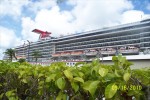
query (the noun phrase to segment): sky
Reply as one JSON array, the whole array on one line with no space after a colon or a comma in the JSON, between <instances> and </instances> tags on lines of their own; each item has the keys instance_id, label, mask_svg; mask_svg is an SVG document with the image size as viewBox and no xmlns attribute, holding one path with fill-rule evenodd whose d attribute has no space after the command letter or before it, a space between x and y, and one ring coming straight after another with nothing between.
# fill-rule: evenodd
<instances>
[{"instance_id":1,"label":"sky","mask_svg":"<svg viewBox=\"0 0 150 100\"><path fill-rule=\"evenodd\" d=\"M34 42L38 40L39 34L33 33L32 30L35 29L39 29L45 31L52 32L51 36L58 37L67 35L72 34L77 34L86 31L107 27L139 21L146 18L150 18L150 0L0 0L0 58L1 60L4 54L3 53L6 49L11 48L22 45L27 42L27 40Z\"/></svg>"}]
</instances>

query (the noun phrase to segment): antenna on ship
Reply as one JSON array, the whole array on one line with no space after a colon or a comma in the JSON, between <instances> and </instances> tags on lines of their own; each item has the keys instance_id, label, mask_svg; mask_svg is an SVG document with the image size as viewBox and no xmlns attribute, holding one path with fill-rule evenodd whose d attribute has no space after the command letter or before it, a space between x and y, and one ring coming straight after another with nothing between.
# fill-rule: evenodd
<instances>
[{"instance_id":1,"label":"antenna on ship","mask_svg":"<svg viewBox=\"0 0 150 100\"><path fill-rule=\"evenodd\" d=\"M38 29L35 29L31 31L34 32L41 35L39 37L40 40L45 39L48 37L50 37L51 32L43 31Z\"/></svg>"}]
</instances>

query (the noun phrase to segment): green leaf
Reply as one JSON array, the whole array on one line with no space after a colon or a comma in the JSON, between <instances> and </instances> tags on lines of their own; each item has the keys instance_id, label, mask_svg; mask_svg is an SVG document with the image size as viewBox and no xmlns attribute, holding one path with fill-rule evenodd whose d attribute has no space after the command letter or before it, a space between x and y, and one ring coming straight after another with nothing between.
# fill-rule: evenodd
<instances>
[{"instance_id":1,"label":"green leaf","mask_svg":"<svg viewBox=\"0 0 150 100\"><path fill-rule=\"evenodd\" d=\"M123 79L127 82L130 78L131 74L129 73L125 73L123 77Z\"/></svg>"},{"instance_id":2,"label":"green leaf","mask_svg":"<svg viewBox=\"0 0 150 100\"><path fill-rule=\"evenodd\" d=\"M144 94L143 91L137 90L129 90L127 94L128 96L139 95L143 95Z\"/></svg>"},{"instance_id":3,"label":"green leaf","mask_svg":"<svg viewBox=\"0 0 150 100\"><path fill-rule=\"evenodd\" d=\"M67 100L67 95L62 93L63 92L59 92L58 97L57 95L56 100Z\"/></svg>"},{"instance_id":4,"label":"green leaf","mask_svg":"<svg viewBox=\"0 0 150 100\"><path fill-rule=\"evenodd\" d=\"M76 81L80 81L78 82L84 83L84 80L83 79L79 77L75 77L74 80Z\"/></svg>"},{"instance_id":5,"label":"green leaf","mask_svg":"<svg viewBox=\"0 0 150 100\"><path fill-rule=\"evenodd\" d=\"M12 90L6 92L6 96L9 98L16 95L15 94L14 92L16 92L16 89Z\"/></svg>"},{"instance_id":6,"label":"green leaf","mask_svg":"<svg viewBox=\"0 0 150 100\"><path fill-rule=\"evenodd\" d=\"M75 92L76 92L80 89L79 88L78 84L73 82L72 84L71 82L71 85Z\"/></svg>"},{"instance_id":7,"label":"green leaf","mask_svg":"<svg viewBox=\"0 0 150 100\"><path fill-rule=\"evenodd\" d=\"M19 72L22 77L25 73L25 71L19 71Z\"/></svg>"},{"instance_id":8,"label":"green leaf","mask_svg":"<svg viewBox=\"0 0 150 100\"><path fill-rule=\"evenodd\" d=\"M99 64L99 59L95 59L92 61L92 65L96 66L97 65Z\"/></svg>"},{"instance_id":9,"label":"green leaf","mask_svg":"<svg viewBox=\"0 0 150 100\"><path fill-rule=\"evenodd\" d=\"M120 72L119 74L119 70L115 70L115 74L117 77L121 77Z\"/></svg>"},{"instance_id":10,"label":"green leaf","mask_svg":"<svg viewBox=\"0 0 150 100\"><path fill-rule=\"evenodd\" d=\"M118 55L118 60L123 63L126 61L126 57L122 57L122 55Z\"/></svg>"},{"instance_id":11,"label":"green leaf","mask_svg":"<svg viewBox=\"0 0 150 100\"><path fill-rule=\"evenodd\" d=\"M108 73L108 69L104 68L100 68L99 70L99 74L103 77Z\"/></svg>"},{"instance_id":12,"label":"green leaf","mask_svg":"<svg viewBox=\"0 0 150 100\"><path fill-rule=\"evenodd\" d=\"M2 100L2 98L4 94L3 92L1 95L0 93L0 99Z\"/></svg>"},{"instance_id":13,"label":"green leaf","mask_svg":"<svg viewBox=\"0 0 150 100\"><path fill-rule=\"evenodd\" d=\"M41 86L44 85L44 81L39 81L39 85Z\"/></svg>"},{"instance_id":14,"label":"green leaf","mask_svg":"<svg viewBox=\"0 0 150 100\"><path fill-rule=\"evenodd\" d=\"M114 96L117 91L117 85L116 85L113 83L112 83L108 85L107 86L105 89L105 97L108 99L112 98Z\"/></svg>"},{"instance_id":15,"label":"green leaf","mask_svg":"<svg viewBox=\"0 0 150 100\"><path fill-rule=\"evenodd\" d=\"M56 75L57 74L52 74L46 78L46 82L50 82L50 81L55 79Z\"/></svg>"},{"instance_id":16,"label":"green leaf","mask_svg":"<svg viewBox=\"0 0 150 100\"><path fill-rule=\"evenodd\" d=\"M97 84L98 85L100 81L86 81L83 85L83 89L84 89L90 92L91 95L93 96L97 88Z\"/></svg>"},{"instance_id":17,"label":"green leaf","mask_svg":"<svg viewBox=\"0 0 150 100\"><path fill-rule=\"evenodd\" d=\"M37 76L40 77L45 76L43 75L45 74L41 73Z\"/></svg>"},{"instance_id":18,"label":"green leaf","mask_svg":"<svg viewBox=\"0 0 150 100\"><path fill-rule=\"evenodd\" d=\"M43 90L41 88L38 92L39 95L42 95L43 94Z\"/></svg>"},{"instance_id":19,"label":"green leaf","mask_svg":"<svg viewBox=\"0 0 150 100\"><path fill-rule=\"evenodd\" d=\"M33 73L34 76L37 76L38 75L38 71L36 70L34 70Z\"/></svg>"},{"instance_id":20,"label":"green leaf","mask_svg":"<svg viewBox=\"0 0 150 100\"><path fill-rule=\"evenodd\" d=\"M24 83L27 83L27 80L26 79L22 79L23 84Z\"/></svg>"},{"instance_id":21,"label":"green leaf","mask_svg":"<svg viewBox=\"0 0 150 100\"><path fill-rule=\"evenodd\" d=\"M65 86L66 82L63 78L59 78L56 82L57 85L59 89L63 90Z\"/></svg>"},{"instance_id":22,"label":"green leaf","mask_svg":"<svg viewBox=\"0 0 150 100\"><path fill-rule=\"evenodd\" d=\"M65 76L69 79L73 79L73 75L72 74L69 70L65 70L64 72Z\"/></svg>"},{"instance_id":23,"label":"green leaf","mask_svg":"<svg viewBox=\"0 0 150 100\"><path fill-rule=\"evenodd\" d=\"M115 56L113 56L112 59L113 62L118 61L118 58Z\"/></svg>"},{"instance_id":24,"label":"green leaf","mask_svg":"<svg viewBox=\"0 0 150 100\"><path fill-rule=\"evenodd\" d=\"M82 77L85 75L81 72L78 72L79 76Z\"/></svg>"}]
</instances>

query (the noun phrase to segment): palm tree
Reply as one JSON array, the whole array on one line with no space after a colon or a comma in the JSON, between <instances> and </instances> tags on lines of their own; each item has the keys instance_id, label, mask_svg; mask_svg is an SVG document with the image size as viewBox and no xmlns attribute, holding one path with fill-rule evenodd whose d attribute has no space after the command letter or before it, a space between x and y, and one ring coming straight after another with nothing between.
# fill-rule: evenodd
<instances>
[{"instance_id":1,"label":"palm tree","mask_svg":"<svg viewBox=\"0 0 150 100\"><path fill-rule=\"evenodd\" d=\"M33 51L32 54L32 56L35 58L36 64L39 57L40 58L42 56L40 52L38 51Z\"/></svg>"},{"instance_id":2,"label":"palm tree","mask_svg":"<svg viewBox=\"0 0 150 100\"><path fill-rule=\"evenodd\" d=\"M6 52L4 52L5 55L6 53L7 57L8 55L11 62L13 60L13 56L17 61L17 58L15 54L15 50L11 48L9 49L7 49Z\"/></svg>"}]
</instances>

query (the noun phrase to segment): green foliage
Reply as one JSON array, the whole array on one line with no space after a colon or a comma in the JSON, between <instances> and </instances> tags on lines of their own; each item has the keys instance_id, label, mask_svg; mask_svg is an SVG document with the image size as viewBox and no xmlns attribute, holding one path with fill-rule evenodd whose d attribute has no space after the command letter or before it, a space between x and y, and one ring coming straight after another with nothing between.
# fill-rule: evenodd
<instances>
[{"instance_id":1,"label":"green foliage","mask_svg":"<svg viewBox=\"0 0 150 100\"><path fill-rule=\"evenodd\" d=\"M3 53L6 54L8 56L10 61L12 61L13 57L17 60L15 53L15 50L11 48L9 49L8 49Z\"/></svg>"},{"instance_id":2,"label":"green foliage","mask_svg":"<svg viewBox=\"0 0 150 100\"><path fill-rule=\"evenodd\" d=\"M105 95L107 99L108 97L108 99L113 97L117 91L117 85L116 85L113 83L112 83L108 85L107 86L105 89Z\"/></svg>"},{"instance_id":3,"label":"green foliage","mask_svg":"<svg viewBox=\"0 0 150 100\"><path fill-rule=\"evenodd\" d=\"M100 81L86 81L83 85L83 89L84 89L90 92L91 95L93 96L95 92Z\"/></svg>"},{"instance_id":4,"label":"green foliage","mask_svg":"<svg viewBox=\"0 0 150 100\"><path fill-rule=\"evenodd\" d=\"M18 61L19 63L23 63L27 61L26 60L22 58L21 57Z\"/></svg>"},{"instance_id":5,"label":"green foliage","mask_svg":"<svg viewBox=\"0 0 150 100\"><path fill-rule=\"evenodd\" d=\"M123 77L125 81L128 81L130 78L131 74L129 73L125 73Z\"/></svg>"},{"instance_id":6,"label":"green foliage","mask_svg":"<svg viewBox=\"0 0 150 100\"><path fill-rule=\"evenodd\" d=\"M35 50L35 51L32 52L32 56L34 57L36 62L37 62L38 58L42 57L42 55L40 51Z\"/></svg>"},{"instance_id":7,"label":"green foliage","mask_svg":"<svg viewBox=\"0 0 150 100\"><path fill-rule=\"evenodd\" d=\"M63 62L52 63L50 66L31 65L26 62L21 63L17 62L10 62L0 61L0 99L5 100L9 99L10 100L69 100L94 100L96 99L100 100L104 98L112 100L126 100L130 99L134 97L138 100L146 100L148 95L147 91L150 84L150 68L131 70L130 67L131 63L126 60L125 57L120 56L116 57L113 57L112 60L115 63L112 65L106 65L99 62L99 60L95 60L90 63L79 63L72 67L66 66L67 65Z\"/></svg>"}]
</instances>

